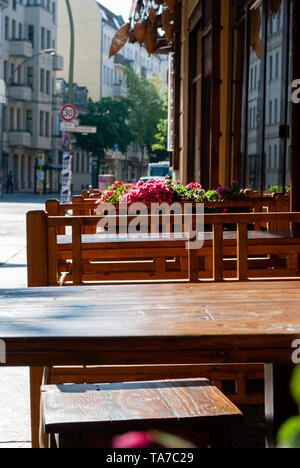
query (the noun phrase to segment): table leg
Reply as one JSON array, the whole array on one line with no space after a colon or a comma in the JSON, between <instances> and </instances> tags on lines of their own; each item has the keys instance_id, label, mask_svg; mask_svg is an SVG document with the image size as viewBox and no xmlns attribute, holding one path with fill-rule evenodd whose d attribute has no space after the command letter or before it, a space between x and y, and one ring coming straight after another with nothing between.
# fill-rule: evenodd
<instances>
[{"instance_id":1,"label":"table leg","mask_svg":"<svg viewBox=\"0 0 300 468\"><path fill-rule=\"evenodd\" d=\"M30 370L30 388L31 410L31 421L32 443L32 448L39 448L39 435L40 413L40 390L42 382L43 374L43 368L31 367Z\"/></svg>"},{"instance_id":2,"label":"table leg","mask_svg":"<svg viewBox=\"0 0 300 468\"><path fill-rule=\"evenodd\" d=\"M290 385L292 374L294 369L294 365L277 365L267 364L265 367L265 404L266 426L266 440L267 448L273 448L276 446L278 430L285 421L291 417L295 416L299 413L299 409L295 402L293 401L290 390Z\"/></svg>"}]
</instances>

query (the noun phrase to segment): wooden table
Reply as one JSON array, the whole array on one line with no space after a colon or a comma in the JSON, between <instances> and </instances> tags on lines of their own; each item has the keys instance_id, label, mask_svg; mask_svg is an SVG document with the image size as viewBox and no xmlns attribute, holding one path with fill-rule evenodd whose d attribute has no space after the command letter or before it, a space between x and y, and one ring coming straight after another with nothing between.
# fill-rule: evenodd
<instances>
[{"instance_id":1,"label":"wooden table","mask_svg":"<svg viewBox=\"0 0 300 468\"><path fill-rule=\"evenodd\" d=\"M80 288L51 288L16 290L0 290L0 338L5 341L7 350L7 366L26 366L37 367L53 365L76 365L80 364L99 365L217 363L266 363L266 389L268 422L273 417L276 428L287 416L297 410L288 397L289 378L293 351L292 342L300 337L300 283L296 281L269 282L190 284L117 285Z\"/></svg>"}]
</instances>

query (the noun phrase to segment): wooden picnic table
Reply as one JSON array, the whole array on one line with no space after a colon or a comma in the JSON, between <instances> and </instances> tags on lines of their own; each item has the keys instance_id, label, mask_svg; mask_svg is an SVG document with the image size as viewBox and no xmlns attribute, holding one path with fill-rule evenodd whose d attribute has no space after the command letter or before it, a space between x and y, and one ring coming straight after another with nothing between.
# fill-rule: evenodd
<instances>
[{"instance_id":1,"label":"wooden picnic table","mask_svg":"<svg viewBox=\"0 0 300 468\"><path fill-rule=\"evenodd\" d=\"M42 366L63 365L100 365L159 364L264 363L266 371L266 404L267 422L273 421L276 429L288 416L298 411L289 395L289 380L292 369L292 344L300 335L300 285L298 281L263 281L240 283L120 285L105 285L96 287L42 288L11 290L0 290L0 339L5 340L7 353L6 366L29 366L37 370ZM269 441L273 432L268 429Z\"/></svg>"}]
</instances>

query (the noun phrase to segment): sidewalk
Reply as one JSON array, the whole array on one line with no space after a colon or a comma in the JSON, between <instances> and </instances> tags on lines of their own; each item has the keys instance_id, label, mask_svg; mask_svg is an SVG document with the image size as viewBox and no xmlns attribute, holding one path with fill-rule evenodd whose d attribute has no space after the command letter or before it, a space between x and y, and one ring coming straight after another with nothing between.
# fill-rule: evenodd
<instances>
[{"instance_id":1,"label":"sidewalk","mask_svg":"<svg viewBox=\"0 0 300 468\"><path fill-rule=\"evenodd\" d=\"M33 210L39 210L44 208L44 202L50 198L57 198L57 195L46 195L41 197L38 195L17 193L0 198L0 289L27 287L26 230L26 212ZM0 370L0 448L31 448L31 443L29 393L29 370L25 368L9 368Z\"/></svg>"}]
</instances>

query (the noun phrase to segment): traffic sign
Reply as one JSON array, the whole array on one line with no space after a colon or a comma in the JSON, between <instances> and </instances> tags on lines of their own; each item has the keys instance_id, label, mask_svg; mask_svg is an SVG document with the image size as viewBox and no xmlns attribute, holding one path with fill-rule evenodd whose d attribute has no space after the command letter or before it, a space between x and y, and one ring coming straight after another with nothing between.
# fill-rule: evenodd
<instances>
[{"instance_id":1,"label":"traffic sign","mask_svg":"<svg viewBox=\"0 0 300 468\"><path fill-rule=\"evenodd\" d=\"M62 137L62 142L63 146L67 146L70 142L70 136L66 133L64 133Z\"/></svg>"},{"instance_id":2,"label":"traffic sign","mask_svg":"<svg viewBox=\"0 0 300 468\"><path fill-rule=\"evenodd\" d=\"M74 121L72 122L61 122L60 126L60 130L63 132L71 132L75 131L76 123L75 125Z\"/></svg>"},{"instance_id":3,"label":"traffic sign","mask_svg":"<svg viewBox=\"0 0 300 468\"><path fill-rule=\"evenodd\" d=\"M68 104L64 106L61 111L61 116L63 120L67 122L71 122L76 118L77 112L76 108L72 105L70 104Z\"/></svg>"},{"instance_id":4,"label":"traffic sign","mask_svg":"<svg viewBox=\"0 0 300 468\"><path fill-rule=\"evenodd\" d=\"M97 133L97 127L80 126L76 126L74 131L77 133L88 134L90 133L93 134Z\"/></svg>"},{"instance_id":5,"label":"traffic sign","mask_svg":"<svg viewBox=\"0 0 300 468\"><path fill-rule=\"evenodd\" d=\"M38 161L38 165L39 167L43 167L45 164L45 154L41 153L40 155L39 153L37 157Z\"/></svg>"}]
</instances>

